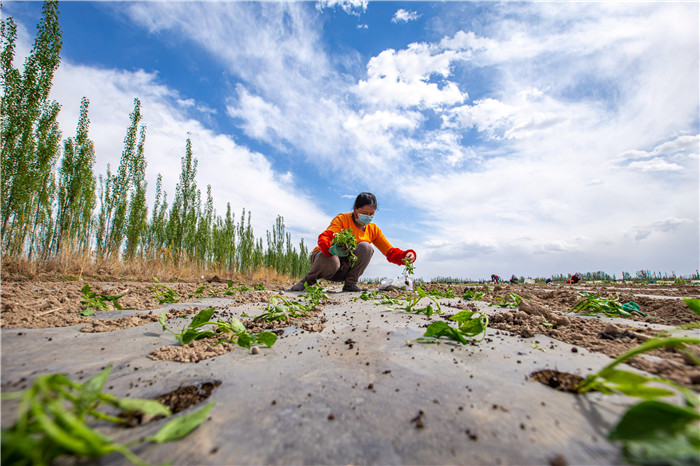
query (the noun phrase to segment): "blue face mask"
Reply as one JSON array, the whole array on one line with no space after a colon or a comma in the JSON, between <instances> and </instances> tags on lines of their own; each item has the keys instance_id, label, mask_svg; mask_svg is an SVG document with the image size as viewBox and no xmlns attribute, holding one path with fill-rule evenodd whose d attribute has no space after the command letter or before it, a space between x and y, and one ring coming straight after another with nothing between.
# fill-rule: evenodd
<instances>
[{"instance_id":1,"label":"blue face mask","mask_svg":"<svg viewBox=\"0 0 700 466\"><path fill-rule=\"evenodd\" d=\"M366 215L358 213L357 221L360 225L365 226L369 225L373 220L374 215Z\"/></svg>"}]
</instances>

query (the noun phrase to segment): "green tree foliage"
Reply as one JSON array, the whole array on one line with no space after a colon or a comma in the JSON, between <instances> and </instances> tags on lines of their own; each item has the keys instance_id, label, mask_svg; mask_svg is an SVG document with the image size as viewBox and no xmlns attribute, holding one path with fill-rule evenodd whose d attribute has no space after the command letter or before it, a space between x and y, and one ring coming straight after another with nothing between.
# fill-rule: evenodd
<instances>
[{"instance_id":1,"label":"green tree foliage","mask_svg":"<svg viewBox=\"0 0 700 466\"><path fill-rule=\"evenodd\" d=\"M201 201L200 195L196 183L197 159L193 157L191 140L188 136L186 143L185 154L181 160L181 169L180 180L176 187L175 198L170 213L167 228L170 248L176 261L184 257L191 258L193 249L197 223Z\"/></svg>"},{"instance_id":2,"label":"green tree foliage","mask_svg":"<svg viewBox=\"0 0 700 466\"><path fill-rule=\"evenodd\" d=\"M137 145L137 132L141 116L139 99L134 99L134 109L130 116L131 123L124 139L124 148L116 174L112 175L108 166L102 193L101 213L99 217L100 229L97 236L97 250L99 257L118 256L125 236L128 215L129 199L132 188L132 181L137 158L139 157ZM146 129L142 128L142 140Z\"/></svg>"},{"instance_id":3,"label":"green tree foliage","mask_svg":"<svg viewBox=\"0 0 700 466\"><path fill-rule=\"evenodd\" d=\"M133 259L143 242L143 236L147 229L147 218L146 193L147 183L145 179L146 160L145 159L144 150L146 127L142 125L141 129L139 142L130 164L131 184L132 185L128 209L128 216L125 230L126 242L125 255L127 259Z\"/></svg>"},{"instance_id":4,"label":"green tree foliage","mask_svg":"<svg viewBox=\"0 0 700 466\"><path fill-rule=\"evenodd\" d=\"M2 136L1 159L2 174L0 184L2 206L2 236L3 250L7 253L21 255L27 245L31 256L35 242L45 243L51 230L51 206L55 189L53 171L59 150L60 133L56 119L61 106L48 100L54 73L59 65L62 43L58 15L58 1L45 1L34 44L21 72L13 67L17 29L13 18L4 19L1 26L3 49L0 57L1 79L4 91L0 105L0 132Z\"/></svg>"},{"instance_id":5,"label":"green tree foliage","mask_svg":"<svg viewBox=\"0 0 700 466\"><path fill-rule=\"evenodd\" d=\"M21 71L13 67L18 26L11 17L1 22L0 76L4 90L0 107L2 170L0 180L1 222L3 255L14 256L26 255L29 259L45 259L63 252L94 255L97 260L108 258L131 260L140 256L157 261L177 263L183 259L203 269L214 267L247 274L263 267L294 276L304 275L309 267L308 252L302 239L298 252L293 246L282 217L278 217L267 235L267 249L253 233L250 212L243 207L238 225L229 203L224 218L215 213L211 186L207 186L204 206L196 183L197 162L188 136L173 204L169 206L161 174L157 177L155 198L150 220L148 216L145 149L146 127L141 124L141 102L136 97L124 141L124 148L115 174L107 164L106 174L99 176L97 185L94 173L96 157L94 143L89 137L88 98L83 96L75 137L62 140L57 120L61 105L48 99L54 74L60 62L61 32L58 21L58 1L46 0L34 45Z\"/></svg>"},{"instance_id":6,"label":"green tree foliage","mask_svg":"<svg viewBox=\"0 0 700 466\"><path fill-rule=\"evenodd\" d=\"M156 190L151 219L147 226L144 248L148 257L153 259L158 258L162 253L167 244L167 235L168 212L167 193L163 192L162 187L162 175L158 174L156 182Z\"/></svg>"},{"instance_id":7,"label":"green tree foliage","mask_svg":"<svg viewBox=\"0 0 700 466\"><path fill-rule=\"evenodd\" d=\"M89 120L88 115L89 100L84 96L81 102L80 114L75 138L69 138L64 141L64 148L58 175L57 207L51 252L55 254L63 248L68 248L69 252L84 250L89 247L89 239L92 226L93 212L96 203L95 192L96 183L93 169L95 161L94 144L88 137Z\"/></svg>"}]
</instances>

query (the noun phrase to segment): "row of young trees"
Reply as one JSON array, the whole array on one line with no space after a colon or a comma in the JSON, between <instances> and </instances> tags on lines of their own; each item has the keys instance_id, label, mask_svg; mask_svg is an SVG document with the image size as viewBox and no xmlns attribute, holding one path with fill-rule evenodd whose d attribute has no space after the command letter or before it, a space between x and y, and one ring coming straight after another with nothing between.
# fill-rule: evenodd
<instances>
[{"instance_id":1,"label":"row of young trees","mask_svg":"<svg viewBox=\"0 0 700 466\"><path fill-rule=\"evenodd\" d=\"M89 253L96 261L150 259L172 265L193 264L202 269L225 268L233 272L248 273L264 266L294 277L304 275L309 266L307 249L302 239L298 250L293 246L282 217L278 217L267 237L267 244L255 237L251 225L251 213L243 209L238 223L229 203L224 217L215 212L210 185L204 200L196 182L197 162L188 136L182 158L180 178L171 205L162 187L162 176L158 174L154 203L149 214L146 201L145 156L146 126L142 125L141 102L135 99L119 165L113 174L108 164L106 174L96 180L93 169L95 162L94 144L89 137L89 100L83 97L75 137L63 140L57 121L60 104L49 99L53 76L60 63L61 34L57 1L45 1L36 39L22 72L13 67L17 29L12 17L2 21L3 48L0 57L1 77L4 90L0 107L2 154L1 198L2 204L2 256L25 256L30 259L43 260L62 254Z\"/></svg>"}]
</instances>

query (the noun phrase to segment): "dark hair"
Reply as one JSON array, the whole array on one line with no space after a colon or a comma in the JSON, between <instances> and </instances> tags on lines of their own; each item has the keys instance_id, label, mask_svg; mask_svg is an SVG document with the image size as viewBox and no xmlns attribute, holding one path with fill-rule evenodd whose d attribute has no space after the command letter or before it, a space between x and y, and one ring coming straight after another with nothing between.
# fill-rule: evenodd
<instances>
[{"instance_id":1,"label":"dark hair","mask_svg":"<svg viewBox=\"0 0 700 466\"><path fill-rule=\"evenodd\" d=\"M354 208L360 208L368 205L377 210L377 200L374 194L367 192L361 192L356 198L354 204Z\"/></svg>"}]
</instances>

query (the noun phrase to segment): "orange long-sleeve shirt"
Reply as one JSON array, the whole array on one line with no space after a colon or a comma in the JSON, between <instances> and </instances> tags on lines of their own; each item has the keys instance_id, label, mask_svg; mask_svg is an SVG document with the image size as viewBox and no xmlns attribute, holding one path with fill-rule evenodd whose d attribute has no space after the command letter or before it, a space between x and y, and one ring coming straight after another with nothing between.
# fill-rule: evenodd
<instances>
[{"instance_id":1,"label":"orange long-sleeve shirt","mask_svg":"<svg viewBox=\"0 0 700 466\"><path fill-rule=\"evenodd\" d=\"M343 230L350 229L358 243L363 241L368 242L376 246L383 255L385 255L390 262L400 265L403 258L408 251L416 253L412 250L403 251L393 247L386 238L379 227L375 224L371 223L365 227L365 232L358 228L352 218L352 212L338 214L331 222L327 229L319 235L318 245L313 251L321 250L324 255L331 256L328 250L332 243L333 236Z\"/></svg>"}]
</instances>

